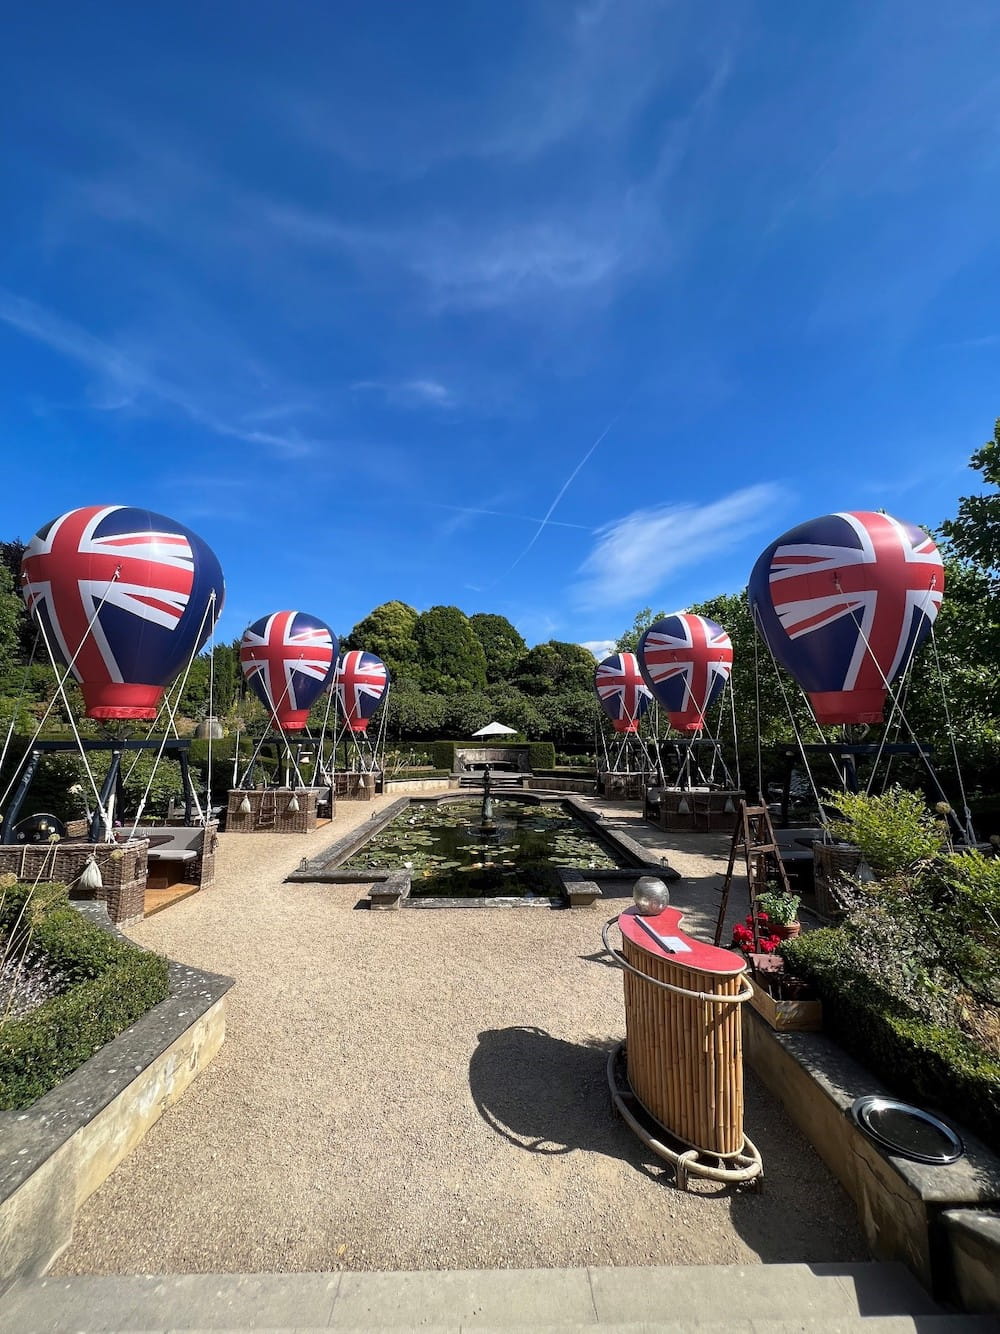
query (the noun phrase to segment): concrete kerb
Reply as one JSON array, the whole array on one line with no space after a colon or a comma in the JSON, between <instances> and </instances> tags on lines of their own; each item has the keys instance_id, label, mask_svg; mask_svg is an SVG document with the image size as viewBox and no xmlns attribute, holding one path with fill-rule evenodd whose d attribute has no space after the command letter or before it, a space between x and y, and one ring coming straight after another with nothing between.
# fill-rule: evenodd
<instances>
[{"instance_id":1,"label":"concrete kerb","mask_svg":"<svg viewBox=\"0 0 1000 1334\"><path fill-rule=\"evenodd\" d=\"M217 1053L225 1037L225 997L234 980L175 963L169 963L169 995L44 1096L26 1109L0 1112L0 1293L16 1279L40 1276L71 1241L75 1211L92 1194ZM73 904L87 918L120 936L110 924L104 904Z\"/></svg>"}]
</instances>

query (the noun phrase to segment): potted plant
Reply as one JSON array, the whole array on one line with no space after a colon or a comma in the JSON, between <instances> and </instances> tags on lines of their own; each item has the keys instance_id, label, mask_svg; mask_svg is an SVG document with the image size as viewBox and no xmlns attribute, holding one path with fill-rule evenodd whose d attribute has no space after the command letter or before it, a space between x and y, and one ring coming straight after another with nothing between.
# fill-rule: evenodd
<instances>
[{"instance_id":1,"label":"potted plant","mask_svg":"<svg viewBox=\"0 0 1000 1334\"><path fill-rule=\"evenodd\" d=\"M789 939L800 935L801 925L797 917L801 896L770 887L756 896L757 910L766 916L769 934L775 935L782 939Z\"/></svg>"}]
</instances>

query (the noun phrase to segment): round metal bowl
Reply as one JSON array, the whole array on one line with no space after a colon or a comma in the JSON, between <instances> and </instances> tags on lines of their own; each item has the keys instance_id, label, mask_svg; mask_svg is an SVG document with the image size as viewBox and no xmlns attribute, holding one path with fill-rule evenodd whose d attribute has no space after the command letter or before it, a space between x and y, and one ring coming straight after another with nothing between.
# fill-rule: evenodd
<instances>
[{"instance_id":1,"label":"round metal bowl","mask_svg":"<svg viewBox=\"0 0 1000 1334\"><path fill-rule=\"evenodd\" d=\"M943 1165L956 1161L964 1152L964 1144L957 1132L945 1122L931 1113L896 1099L877 1095L866 1095L855 1100L850 1109L851 1118L867 1135L894 1155L929 1165Z\"/></svg>"}]
</instances>

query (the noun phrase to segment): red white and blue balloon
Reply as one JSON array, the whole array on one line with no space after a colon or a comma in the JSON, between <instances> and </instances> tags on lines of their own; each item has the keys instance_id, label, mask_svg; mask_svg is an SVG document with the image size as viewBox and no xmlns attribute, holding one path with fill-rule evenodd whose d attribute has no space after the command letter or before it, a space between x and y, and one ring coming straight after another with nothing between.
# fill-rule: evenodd
<instances>
[{"instance_id":1,"label":"red white and blue balloon","mask_svg":"<svg viewBox=\"0 0 1000 1334\"><path fill-rule=\"evenodd\" d=\"M283 731L301 730L307 725L309 710L332 679L336 670L338 644L335 636L326 624L314 616L300 611L284 610L260 618L245 631L240 644L240 663L247 682L268 711L272 721Z\"/></svg>"},{"instance_id":2,"label":"red white and blue balloon","mask_svg":"<svg viewBox=\"0 0 1000 1334\"><path fill-rule=\"evenodd\" d=\"M336 687L341 715L353 732L364 733L389 684L389 677L385 664L375 655L367 652L354 650L345 654L341 657L336 676Z\"/></svg>"},{"instance_id":3,"label":"red white and blue balloon","mask_svg":"<svg viewBox=\"0 0 1000 1334\"><path fill-rule=\"evenodd\" d=\"M639 730L640 720L647 710L652 700L651 692L643 680L636 656L629 652L620 652L606 658L597 666L595 674L595 690L602 708L611 720L615 731L622 733L634 733Z\"/></svg>"},{"instance_id":4,"label":"red white and blue balloon","mask_svg":"<svg viewBox=\"0 0 1000 1334\"><path fill-rule=\"evenodd\" d=\"M941 604L944 588L944 566L934 543L920 528L881 512L858 511L826 514L795 527L772 543L758 559L751 574L748 592L756 626L776 659L808 694L820 724L881 722L887 685L906 669L916 649L929 632Z\"/></svg>"},{"instance_id":5,"label":"red white and blue balloon","mask_svg":"<svg viewBox=\"0 0 1000 1334\"><path fill-rule=\"evenodd\" d=\"M677 613L653 622L641 637L637 652L641 673L656 699L665 707L671 726L678 731L700 731L704 725L704 716L708 708L720 695L729 679L733 661L733 649L729 635L720 625L706 617L690 613Z\"/></svg>"},{"instance_id":6,"label":"red white and blue balloon","mask_svg":"<svg viewBox=\"0 0 1000 1334\"><path fill-rule=\"evenodd\" d=\"M121 506L89 506L71 510L42 527L26 547L21 566L22 591L29 610L37 617L51 649L81 685L87 716L100 719L154 719L164 690L207 640L223 607L225 589L221 568L214 553L201 538L174 520L144 509Z\"/></svg>"}]
</instances>

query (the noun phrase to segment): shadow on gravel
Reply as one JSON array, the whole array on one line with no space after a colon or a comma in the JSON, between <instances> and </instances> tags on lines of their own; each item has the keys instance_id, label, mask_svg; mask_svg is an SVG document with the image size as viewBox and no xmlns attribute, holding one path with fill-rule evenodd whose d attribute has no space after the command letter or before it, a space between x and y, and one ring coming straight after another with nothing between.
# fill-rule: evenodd
<instances>
[{"instance_id":1,"label":"shadow on gravel","mask_svg":"<svg viewBox=\"0 0 1000 1334\"><path fill-rule=\"evenodd\" d=\"M470 1090L479 1114L493 1130L517 1147L535 1154L560 1155L581 1149L628 1162L643 1174L659 1180L661 1173L649 1166L643 1146L612 1114L606 1075L607 1058L614 1043L610 1041L579 1044L561 1040L538 1028L516 1027L481 1032L469 1069Z\"/></svg>"},{"instance_id":2,"label":"shadow on gravel","mask_svg":"<svg viewBox=\"0 0 1000 1334\"><path fill-rule=\"evenodd\" d=\"M539 1155L566 1155L576 1150L597 1153L628 1164L648 1180L674 1186L674 1167L653 1153L612 1113L606 1075L607 1058L614 1042L573 1043L557 1038L537 1027L512 1027L481 1032L469 1066L470 1091L480 1114L489 1127L517 1148ZM692 1178L690 1196L695 1211L711 1198L726 1201L731 1226L764 1262L854 1261L869 1257L851 1202L772 1096L750 1072L746 1075L745 1129L760 1149L765 1163L765 1183L762 1195L738 1186ZM688 1216L692 1224L700 1215L696 1212Z\"/></svg>"}]
</instances>

